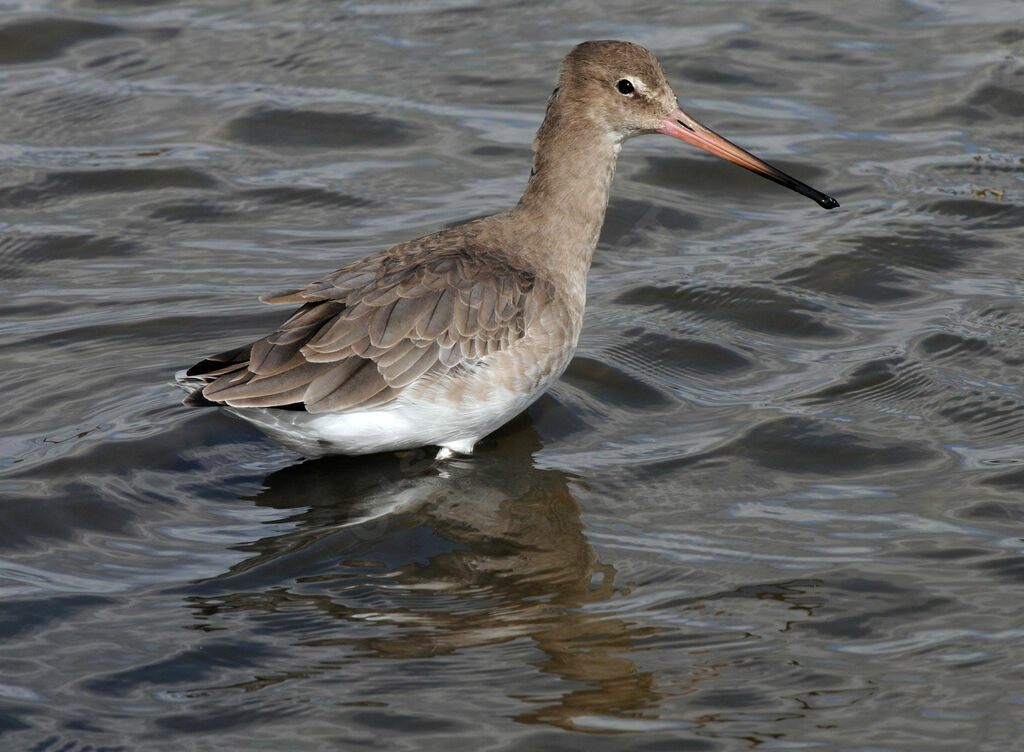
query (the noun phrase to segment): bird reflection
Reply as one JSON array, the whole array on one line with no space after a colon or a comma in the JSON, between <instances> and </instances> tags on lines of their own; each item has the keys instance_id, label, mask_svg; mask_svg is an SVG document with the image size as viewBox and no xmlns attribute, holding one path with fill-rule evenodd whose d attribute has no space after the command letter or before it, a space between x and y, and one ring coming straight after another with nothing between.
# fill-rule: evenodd
<instances>
[{"instance_id":1,"label":"bird reflection","mask_svg":"<svg viewBox=\"0 0 1024 752\"><path fill-rule=\"evenodd\" d=\"M531 456L539 447L539 437L526 420L501 430L473 459L435 464L424 455L330 458L305 462L271 474L254 503L281 510L295 509L289 531L249 543L243 550L252 555L222 575L197 585L190 602L204 622L226 613L309 611L300 643L290 642L296 664L280 679L260 678L259 685L325 670L324 648L338 649L331 663L347 657L417 659L525 638L547 656L530 664L573 682L562 697L523 698L531 707L518 720L572 727L574 717L597 714L635 716L658 703L652 675L638 670L628 656L637 640L657 630L600 613L600 605L615 593L615 568L600 562L583 531L580 507L570 490L581 481L560 471L535 467Z\"/></svg>"}]
</instances>

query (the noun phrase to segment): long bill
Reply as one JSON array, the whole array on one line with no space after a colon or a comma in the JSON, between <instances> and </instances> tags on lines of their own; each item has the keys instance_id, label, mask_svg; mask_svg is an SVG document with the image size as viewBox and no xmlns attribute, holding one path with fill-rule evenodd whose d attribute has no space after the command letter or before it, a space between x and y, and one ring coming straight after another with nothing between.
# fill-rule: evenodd
<instances>
[{"instance_id":1,"label":"long bill","mask_svg":"<svg viewBox=\"0 0 1024 752\"><path fill-rule=\"evenodd\" d=\"M812 199L824 209L835 209L840 204L832 197L819 191L781 171L707 128L683 112L681 108L677 108L667 116L662 118L663 128L657 132L679 139L743 167L764 177Z\"/></svg>"}]
</instances>

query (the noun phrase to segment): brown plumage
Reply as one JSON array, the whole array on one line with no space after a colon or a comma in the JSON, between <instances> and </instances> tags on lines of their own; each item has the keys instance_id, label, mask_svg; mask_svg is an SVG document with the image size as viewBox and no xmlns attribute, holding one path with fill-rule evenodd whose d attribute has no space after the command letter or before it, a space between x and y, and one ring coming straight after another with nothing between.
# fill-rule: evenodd
<instances>
[{"instance_id":1,"label":"brown plumage","mask_svg":"<svg viewBox=\"0 0 1024 752\"><path fill-rule=\"evenodd\" d=\"M420 378L438 379L463 364L509 348L536 324L537 305L550 303L555 298L551 284L518 265L498 249L479 244L478 233L486 224L478 221L400 245L359 260L303 288L263 296L260 300L272 304L301 304L300 308L275 332L247 346L210 357L187 371L187 377L203 377L208 383L188 397L185 404L227 403L236 407L267 407L300 406L312 413L349 410L383 404Z\"/></svg>"},{"instance_id":2,"label":"brown plumage","mask_svg":"<svg viewBox=\"0 0 1024 752\"><path fill-rule=\"evenodd\" d=\"M536 399L566 368L578 341L586 295L586 277L604 217L620 143L637 134L664 133L701 147L814 199L826 209L839 205L832 199L788 176L711 132L681 111L659 63L646 49L624 41L582 43L567 56L534 144L534 162L524 194L514 209L377 252L302 288L262 297L263 302L300 306L279 329L254 343L207 358L179 376L179 383L190 391L186 405L221 405L306 454L371 452L430 444L443 446L440 456L471 451L474 443Z\"/></svg>"}]
</instances>

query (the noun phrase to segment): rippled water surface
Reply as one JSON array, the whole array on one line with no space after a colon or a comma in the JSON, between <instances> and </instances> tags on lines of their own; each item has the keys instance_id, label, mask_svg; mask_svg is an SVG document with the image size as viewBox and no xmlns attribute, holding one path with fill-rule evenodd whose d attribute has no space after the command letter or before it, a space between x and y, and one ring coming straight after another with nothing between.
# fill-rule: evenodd
<instances>
[{"instance_id":1,"label":"rippled water surface","mask_svg":"<svg viewBox=\"0 0 1024 752\"><path fill-rule=\"evenodd\" d=\"M158 749L720 750L802 748L846 750L1010 750L1024 737L1024 397L1024 264L1024 11L1020 2L567 2L180 2L11 2L0 8L0 350L4 372L0 428L0 748L41 750ZM264 332L284 315L257 304L257 295L308 281L372 250L511 205L526 182L532 139L562 56L581 39L636 40L657 52L688 112L841 201L833 212L674 140L638 138L624 148L591 278L588 317L578 355L556 388L466 458L435 467L423 454L306 461L218 411L183 408L173 371Z\"/></svg>"}]
</instances>

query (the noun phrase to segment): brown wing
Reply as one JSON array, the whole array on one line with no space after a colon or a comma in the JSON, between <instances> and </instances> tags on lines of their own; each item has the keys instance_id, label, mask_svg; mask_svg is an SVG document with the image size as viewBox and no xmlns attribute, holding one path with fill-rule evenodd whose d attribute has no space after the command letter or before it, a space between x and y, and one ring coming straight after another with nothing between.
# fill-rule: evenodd
<instances>
[{"instance_id":1,"label":"brown wing","mask_svg":"<svg viewBox=\"0 0 1024 752\"><path fill-rule=\"evenodd\" d=\"M203 377L210 383L188 397L188 404L228 404L234 406L303 406L310 412L337 411L382 404L395 398L401 390L423 375L437 376L490 353L505 349L524 335L542 298L550 297L551 287L496 254L479 249L467 253L465 236L431 236L430 253L424 253L424 240L404 244L361 260L303 288L260 298L267 303L302 303L301 307L274 333L249 345L206 359L189 370L187 375Z\"/></svg>"}]
</instances>

